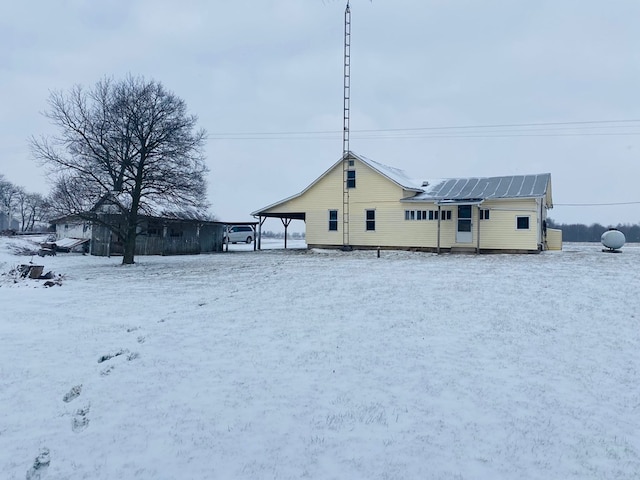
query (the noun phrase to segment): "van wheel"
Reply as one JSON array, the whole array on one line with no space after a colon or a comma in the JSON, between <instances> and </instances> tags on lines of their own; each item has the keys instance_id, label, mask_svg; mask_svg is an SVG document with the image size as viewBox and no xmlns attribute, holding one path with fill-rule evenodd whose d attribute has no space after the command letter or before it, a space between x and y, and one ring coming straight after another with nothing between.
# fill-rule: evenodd
<instances>
[{"instance_id":1,"label":"van wheel","mask_svg":"<svg viewBox=\"0 0 640 480\"><path fill-rule=\"evenodd\" d=\"M246 243L249 244L252 242L252 238L250 235L248 238L247 236Z\"/></svg>"}]
</instances>

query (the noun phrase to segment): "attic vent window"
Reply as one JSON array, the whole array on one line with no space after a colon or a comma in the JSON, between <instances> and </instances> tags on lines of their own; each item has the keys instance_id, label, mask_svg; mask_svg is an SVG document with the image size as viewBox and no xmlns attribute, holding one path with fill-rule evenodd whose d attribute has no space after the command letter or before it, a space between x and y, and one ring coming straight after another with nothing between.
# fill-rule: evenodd
<instances>
[{"instance_id":1,"label":"attic vent window","mask_svg":"<svg viewBox=\"0 0 640 480\"><path fill-rule=\"evenodd\" d=\"M353 167L355 163L353 159L349 159L348 162L349 167Z\"/></svg>"}]
</instances>

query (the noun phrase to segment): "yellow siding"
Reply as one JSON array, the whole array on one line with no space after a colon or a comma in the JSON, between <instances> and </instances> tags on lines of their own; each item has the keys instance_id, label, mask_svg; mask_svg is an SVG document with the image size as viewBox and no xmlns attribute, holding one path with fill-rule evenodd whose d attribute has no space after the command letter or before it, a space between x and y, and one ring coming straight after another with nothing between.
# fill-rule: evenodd
<instances>
[{"instance_id":1,"label":"yellow siding","mask_svg":"<svg viewBox=\"0 0 640 480\"><path fill-rule=\"evenodd\" d=\"M349 232L349 242L350 246L375 247L436 248L438 244L438 220L405 220L405 210L437 210L435 203L401 203L400 199L412 196L413 192L403 190L400 186L362 162L356 159L353 167L356 171L356 188L349 190L350 209ZM446 249L457 246L477 247L479 226L480 248L492 250L538 250L541 229L540 206L536 199L487 200L479 208L491 210L489 220L479 220L478 206L473 207L472 225L473 239L471 243L456 244L457 216L457 206L442 207L442 210L452 210L451 220L440 220L440 247ZM342 164L339 163L300 195L270 209L264 213L281 213L304 212L306 217L306 240L309 245L341 246L343 242L343 218L342 214L343 176ZM366 210L375 210L375 231L366 231ZM338 210L338 231L329 231L329 210ZM516 225L516 216L529 216L529 230L517 230Z\"/></svg>"},{"instance_id":2,"label":"yellow siding","mask_svg":"<svg viewBox=\"0 0 640 480\"><path fill-rule=\"evenodd\" d=\"M558 229L554 229L548 228L547 231L547 246L548 250L562 250L562 231Z\"/></svg>"},{"instance_id":3,"label":"yellow siding","mask_svg":"<svg viewBox=\"0 0 640 480\"><path fill-rule=\"evenodd\" d=\"M495 249L538 250L538 234L541 224L537 208L537 203L535 199L510 199L508 200L494 200L484 202L480 208L491 210L489 220L480 220L480 248ZM517 230L516 225L516 216L529 216L529 230ZM474 223L477 222L477 209L474 208Z\"/></svg>"},{"instance_id":4,"label":"yellow siding","mask_svg":"<svg viewBox=\"0 0 640 480\"><path fill-rule=\"evenodd\" d=\"M316 183L309 188L304 194L266 211L271 213L306 212L306 240L307 244L330 245L343 245L342 230L342 181L343 173L340 165L329 172ZM338 231L329 231L329 210L338 210Z\"/></svg>"}]
</instances>

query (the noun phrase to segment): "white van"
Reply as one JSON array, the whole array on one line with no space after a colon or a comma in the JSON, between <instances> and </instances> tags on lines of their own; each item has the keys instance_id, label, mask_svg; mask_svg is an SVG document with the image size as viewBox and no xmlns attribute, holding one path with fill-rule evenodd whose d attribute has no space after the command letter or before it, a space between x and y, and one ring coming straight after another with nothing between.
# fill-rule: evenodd
<instances>
[{"instance_id":1,"label":"white van","mask_svg":"<svg viewBox=\"0 0 640 480\"><path fill-rule=\"evenodd\" d=\"M250 244L254 239L254 229L250 226L246 225L237 225L235 226L228 227L223 240L226 244L228 237L228 242L235 244L239 242Z\"/></svg>"}]
</instances>

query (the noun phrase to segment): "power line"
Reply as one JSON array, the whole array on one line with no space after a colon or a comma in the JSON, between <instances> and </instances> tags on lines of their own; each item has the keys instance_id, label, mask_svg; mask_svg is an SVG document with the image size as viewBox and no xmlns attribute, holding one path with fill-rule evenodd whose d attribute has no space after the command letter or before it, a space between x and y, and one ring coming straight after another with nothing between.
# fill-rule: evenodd
<instances>
[{"instance_id":1,"label":"power line","mask_svg":"<svg viewBox=\"0 0 640 480\"><path fill-rule=\"evenodd\" d=\"M554 203L554 206L576 207L591 206L610 206L629 205L640 204L640 201L635 201L631 202L626 202L604 203L570 203L564 204L558 203Z\"/></svg>"},{"instance_id":2,"label":"power line","mask_svg":"<svg viewBox=\"0 0 640 480\"><path fill-rule=\"evenodd\" d=\"M396 139L400 140L407 139L427 139L431 138L436 139L440 138L443 139L449 138L453 139L460 138L482 138L537 137L601 137L605 136L609 137L620 136L640 136L640 132L586 132L582 133L522 133L518 134L500 133L490 134L485 135L479 134L444 134L438 135L432 134L418 135L414 134L396 135L351 135L352 138L360 139L373 140ZM304 140L329 140L334 141L339 138L340 133L336 132L331 136L316 137L312 136L297 136L293 137L279 136L248 136L244 137L240 136L233 137L215 136L209 136L208 138L214 140L268 140L266 141L279 140L299 141Z\"/></svg>"},{"instance_id":3,"label":"power line","mask_svg":"<svg viewBox=\"0 0 640 480\"><path fill-rule=\"evenodd\" d=\"M514 132L514 128L528 127L526 131L538 132L552 129L543 129L531 130L532 127L565 127L560 129L556 128L552 130L567 130L605 128L628 128L636 126L640 123L640 119L624 119L620 120L595 120L563 122L513 123L478 125L444 126L428 127L420 127L385 129L371 129L351 130L352 133L361 134L374 134L365 138L402 138L388 135L384 137L376 134L387 134L407 132L433 132L447 130L454 130L452 133L443 132L439 135L445 136L462 136L468 132L455 132L455 130L488 129L509 129L503 133ZM316 135L337 135L343 132L336 130L319 130L317 131L290 131L268 132L227 132L211 134L207 137L214 139L228 140L239 139L245 140L268 139L287 139L291 137L304 136L300 139L316 139ZM587 136L594 135L636 135L640 134L635 132L601 133L586 132L580 133L566 134L572 136L583 135ZM410 138L441 138L437 137L425 136L423 137L407 137ZM543 134L539 136L557 136L562 134ZM498 131L489 133L502 133Z\"/></svg>"}]
</instances>

